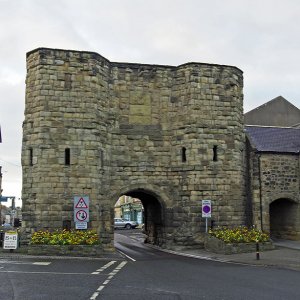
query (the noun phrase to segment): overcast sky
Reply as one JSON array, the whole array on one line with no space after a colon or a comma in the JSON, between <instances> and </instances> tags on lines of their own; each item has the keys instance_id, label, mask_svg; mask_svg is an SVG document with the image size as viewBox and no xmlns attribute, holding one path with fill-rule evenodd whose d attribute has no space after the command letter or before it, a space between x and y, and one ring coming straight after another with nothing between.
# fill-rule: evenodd
<instances>
[{"instance_id":1,"label":"overcast sky","mask_svg":"<svg viewBox=\"0 0 300 300\"><path fill-rule=\"evenodd\" d=\"M300 0L294 0L156 0L0 0L0 122L3 142L0 146L0 163L3 175L2 185L3 195L21 197L21 154L22 124L24 117L26 62L26 52L39 47L45 47L97 52L111 61L174 65L178 65L192 61L236 66L244 71L244 112L248 111L280 95L299 108L300 100Z\"/></svg>"}]
</instances>

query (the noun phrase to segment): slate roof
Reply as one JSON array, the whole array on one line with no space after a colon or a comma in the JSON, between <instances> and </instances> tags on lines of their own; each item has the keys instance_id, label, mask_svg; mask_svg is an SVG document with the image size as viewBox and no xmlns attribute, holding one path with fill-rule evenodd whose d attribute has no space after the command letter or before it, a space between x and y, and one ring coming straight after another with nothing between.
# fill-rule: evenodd
<instances>
[{"instance_id":1,"label":"slate roof","mask_svg":"<svg viewBox=\"0 0 300 300\"><path fill-rule=\"evenodd\" d=\"M300 128L284 127L279 127L257 126L245 126L245 131L252 145L257 151L264 152L294 153L300 153Z\"/></svg>"}]
</instances>

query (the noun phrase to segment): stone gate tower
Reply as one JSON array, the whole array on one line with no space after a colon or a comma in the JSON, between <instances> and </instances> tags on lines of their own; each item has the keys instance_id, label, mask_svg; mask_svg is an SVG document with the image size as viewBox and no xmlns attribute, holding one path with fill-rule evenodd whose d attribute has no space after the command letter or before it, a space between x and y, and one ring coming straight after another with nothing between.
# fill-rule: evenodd
<instances>
[{"instance_id":1,"label":"stone gate tower","mask_svg":"<svg viewBox=\"0 0 300 300\"><path fill-rule=\"evenodd\" d=\"M111 62L97 53L40 48L27 53L26 103L23 130L22 164L23 168L23 226L29 234L36 230L61 228L66 224L73 226L73 198L77 195L88 195L90 200L90 218L89 227L97 229L104 244L111 248L113 239L113 208L120 195L127 195L139 198L144 206L148 241L166 247L195 247L201 245L205 221L201 216L201 199L212 199L212 219L215 225L239 225L245 222L245 201L243 175L243 148L244 144L243 121L243 83L242 72L235 67L200 63L189 63L178 66L153 65Z\"/></svg>"}]
</instances>

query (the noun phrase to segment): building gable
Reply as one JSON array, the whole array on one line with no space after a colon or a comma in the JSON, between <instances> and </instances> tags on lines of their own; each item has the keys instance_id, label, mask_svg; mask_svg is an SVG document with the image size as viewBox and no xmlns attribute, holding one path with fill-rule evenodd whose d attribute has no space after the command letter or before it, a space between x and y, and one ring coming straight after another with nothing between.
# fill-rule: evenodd
<instances>
[{"instance_id":1,"label":"building gable","mask_svg":"<svg viewBox=\"0 0 300 300\"><path fill-rule=\"evenodd\" d=\"M295 106L288 101L282 96L279 96L262 105L246 113L245 114L245 124L248 125L276 126L283 127L289 127L294 125L300 122L300 110Z\"/></svg>"}]
</instances>

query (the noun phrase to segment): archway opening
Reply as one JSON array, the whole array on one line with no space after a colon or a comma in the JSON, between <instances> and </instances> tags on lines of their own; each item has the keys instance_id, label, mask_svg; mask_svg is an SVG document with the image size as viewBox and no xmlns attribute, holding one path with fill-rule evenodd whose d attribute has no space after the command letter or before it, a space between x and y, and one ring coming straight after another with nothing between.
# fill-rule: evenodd
<instances>
[{"instance_id":1,"label":"archway opening","mask_svg":"<svg viewBox=\"0 0 300 300\"><path fill-rule=\"evenodd\" d=\"M164 226L163 221L163 207L157 196L150 192L142 189L138 189L136 190L130 191L123 194L117 201L114 208L114 216L115 220L114 225L114 229L123 227L116 224L116 219L120 218L121 219L137 222L138 224L137 228L142 231L145 236L144 242L156 245L163 245L163 230ZM130 229L129 225L127 228Z\"/></svg>"},{"instance_id":2,"label":"archway opening","mask_svg":"<svg viewBox=\"0 0 300 300\"><path fill-rule=\"evenodd\" d=\"M142 228L144 224L144 208L140 199L125 195L122 195L117 201L114 207L114 229L129 229Z\"/></svg>"},{"instance_id":3,"label":"archway opening","mask_svg":"<svg viewBox=\"0 0 300 300\"><path fill-rule=\"evenodd\" d=\"M269 212L270 216L270 233L272 238L288 239L292 240L296 239L297 233L297 210L298 204L288 199L282 199L278 199L271 203Z\"/></svg>"}]
</instances>

